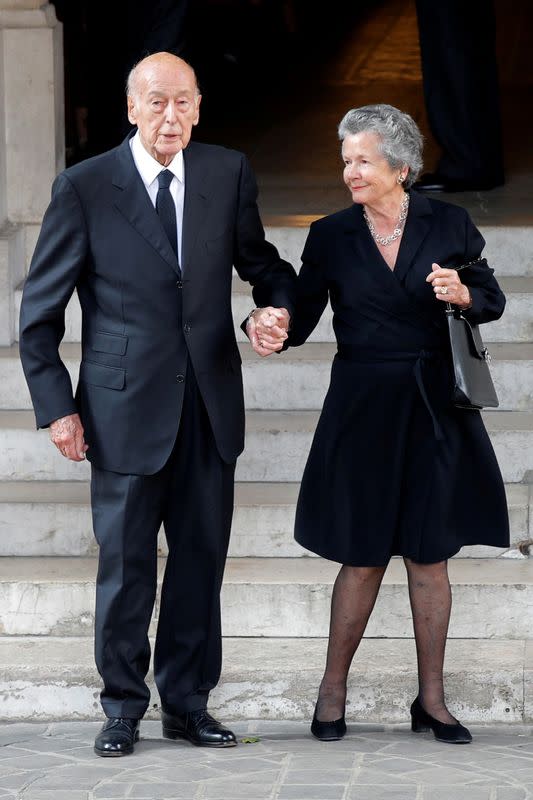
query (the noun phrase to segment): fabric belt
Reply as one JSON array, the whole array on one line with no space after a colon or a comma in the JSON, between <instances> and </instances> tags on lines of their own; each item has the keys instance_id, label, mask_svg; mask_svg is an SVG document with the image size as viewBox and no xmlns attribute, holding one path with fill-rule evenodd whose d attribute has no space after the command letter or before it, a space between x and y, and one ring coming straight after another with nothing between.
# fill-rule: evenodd
<instances>
[{"instance_id":1,"label":"fabric belt","mask_svg":"<svg viewBox=\"0 0 533 800\"><path fill-rule=\"evenodd\" d=\"M400 362L404 361L413 362L413 375L423 401L430 415L436 440L440 441L444 440L444 433L429 399L424 380L423 369L425 365L444 356L444 349L422 349L418 351L385 352L369 351L362 348L352 347L348 345L339 345L337 355L339 359L359 363L377 363Z\"/></svg>"}]
</instances>

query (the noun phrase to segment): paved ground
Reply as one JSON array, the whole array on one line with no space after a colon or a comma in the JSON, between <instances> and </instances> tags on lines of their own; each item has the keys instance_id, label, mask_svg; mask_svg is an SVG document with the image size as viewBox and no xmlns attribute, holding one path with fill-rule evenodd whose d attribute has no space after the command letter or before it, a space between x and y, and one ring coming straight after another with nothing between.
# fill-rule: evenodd
<instances>
[{"instance_id":1,"label":"paved ground","mask_svg":"<svg viewBox=\"0 0 533 800\"><path fill-rule=\"evenodd\" d=\"M143 722L142 737L134 755L118 759L99 759L93 754L92 745L98 723L11 724L0 725L0 798L24 798L28 800L108 800L119 798L173 800L524 800L533 797L533 730L524 728L472 728L476 740L471 746L452 746L436 743L431 735L412 735L407 727L351 726L344 741L326 744L312 739L305 724L280 722L234 723L240 740L254 733L260 741L240 744L237 748L221 751L194 748L186 743L176 743L161 739L159 722Z\"/></svg>"}]
</instances>

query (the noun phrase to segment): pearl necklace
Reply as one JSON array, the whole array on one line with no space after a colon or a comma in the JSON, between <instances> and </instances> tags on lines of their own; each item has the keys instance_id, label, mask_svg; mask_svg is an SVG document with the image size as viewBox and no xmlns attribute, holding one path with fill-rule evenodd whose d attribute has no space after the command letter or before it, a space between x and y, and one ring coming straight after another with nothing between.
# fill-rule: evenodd
<instances>
[{"instance_id":1,"label":"pearl necklace","mask_svg":"<svg viewBox=\"0 0 533 800\"><path fill-rule=\"evenodd\" d=\"M372 236L377 243L383 246L387 246L400 237L402 234L408 212L410 195L406 193L401 205L397 224L392 234L385 237L377 233L373 224L369 218L365 209L363 213L366 223Z\"/></svg>"}]
</instances>

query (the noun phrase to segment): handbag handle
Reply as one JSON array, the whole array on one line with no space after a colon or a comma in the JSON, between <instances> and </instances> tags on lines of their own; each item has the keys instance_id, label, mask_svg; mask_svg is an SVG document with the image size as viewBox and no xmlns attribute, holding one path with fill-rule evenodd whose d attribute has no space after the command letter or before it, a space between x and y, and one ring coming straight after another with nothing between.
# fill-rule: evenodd
<instances>
[{"instance_id":1,"label":"handbag handle","mask_svg":"<svg viewBox=\"0 0 533 800\"><path fill-rule=\"evenodd\" d=\"M447 267L450 269L455 269L456 271L460 271L468 267L472 266L481 262L484 261L486 262L486 258L485 258L481 256L467 263L461 265L457 267Z\"/></svg>"}]
</instances>

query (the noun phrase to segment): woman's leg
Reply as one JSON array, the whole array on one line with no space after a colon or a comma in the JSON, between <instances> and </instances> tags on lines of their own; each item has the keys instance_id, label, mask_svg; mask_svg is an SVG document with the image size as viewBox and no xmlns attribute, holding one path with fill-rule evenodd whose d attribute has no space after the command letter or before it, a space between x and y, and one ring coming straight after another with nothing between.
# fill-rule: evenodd
<instances>
[{"instance_id":1,"label":"woman's leg","mask_svg":"<svg viewBox=\"0 0 533 800\"><path fill-rule=\"evenodd\" d=\"M344 714L347 678L351 662L366 628L368 620L373 609L386 567L352 567L343 565L337 577L332 594L330 628L326 667L320 687L317 708L317 718L321 721L332 721L340 718Z\"/></svg>"},{"instance_id":2,"label":"woman's leg","mask_svg":"<svg viewBox=\"0 0 533 800\"><path fill-rule=\"evenodd\" d=\"M414 630L417 651L420 703L427 713L443 723L453 724L457 721L448 711L445 704L443 681L443 666L452 599L446 561L433 564L420 564L404 558L407 569L410 601L412 610Z\"/></svg>"}]
</instances>

